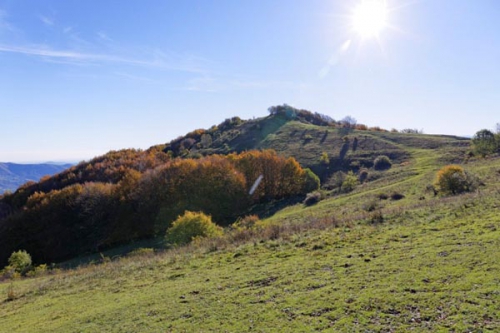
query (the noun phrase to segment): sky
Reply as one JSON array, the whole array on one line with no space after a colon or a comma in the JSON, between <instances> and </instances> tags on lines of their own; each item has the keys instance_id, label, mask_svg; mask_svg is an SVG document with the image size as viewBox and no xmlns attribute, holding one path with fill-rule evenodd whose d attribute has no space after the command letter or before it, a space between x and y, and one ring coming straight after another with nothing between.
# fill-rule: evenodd
<instances>
[{"instance_id":1,"label":"sky","mask_svg":"<svg viewBox=\"0 0 500 333\"><path fill-rule=\"evenodd\" d=\"M387 10L383 28L372 36L361 35L352 22L355 10L364 0L107 0L0 0L0 162L80 161L123 148L145 148L164 143L195 129L210 127L236 115L244 119L266 116L268 107L285 103L295 107L325 114L337 120L349 115L357 119L358 123L390 129L414 128L429 134L446 134L470 136L482 128L494 129L500 118L500 0L383 0Z\"/></svg>"}]
</instances>

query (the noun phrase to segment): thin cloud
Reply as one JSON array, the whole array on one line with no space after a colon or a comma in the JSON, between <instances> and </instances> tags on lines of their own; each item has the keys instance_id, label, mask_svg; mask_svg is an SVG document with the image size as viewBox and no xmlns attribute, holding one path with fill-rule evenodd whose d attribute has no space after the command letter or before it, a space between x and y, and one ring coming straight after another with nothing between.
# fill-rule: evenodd
<instances>
[{"instance_id":1,"label":"thin cloud","mask_svg":"<svg viewBox=\"0 0 500 333\"><path fill-rule=\"evenodd\" d=\"M245 89L268 89L279 88L295 89L299 86L296 83L289 81L257 80L249 78L239 78L219 76L217 77L206 75L189 80L186 90L191 91L196 91L214 93L233 90Z\"/></svg>"},{"instance_id":2,"label":"thin cloud","mask_svg":"<svg viewBox=\"0 0 500 333\"><path fill-rule=\"evenodd\" d=\"M54 24L54 20L48 17L43 15L39 15L39 18L42 22L44 24L47 26L53 26Z\"/></svg>"},{"instance_id":3,"label":"thin cloud","mask_svg":"<svg viewBox=\"0 0 500 333\"><path fill-rule=\"evenodd\" d=\"M112 42L113 40L105 33L101 31L96 33L101 40L106 41Z\"/></svg>"},{"instance_id":4,"label":"thin cloud","mask_svg":"<svg viewBox=\"0 0 500 333\"><path fill-rule=\"evenodd\" d=\"M0 33L3 31L10 31L12 32L16 30L7 20L7 12L4 12L6 11L0 9Z\"/></svg>"},{"instance_id":5,"label":"thin cloud","mask_svg":"<svg viewBox=\"0 0 500 333\"><path fill-rule=\"evenodd\" d=\"M163 70L180 71L196 73L206 73L207 71L203 66L203 62L200 58L192 57L183 57L179 56L167 58L167 56L155 54L153 58L147 60L124 57L117 55L105 54L87 53L68 50L57 50L44 46L17 46L0 44L0 52L21 54L29 56L33 56L40 57L45 60L53 61L57 61L61 60L78 64L83 63L113 63L147 67Z\"/></svg>"}]
</instances>

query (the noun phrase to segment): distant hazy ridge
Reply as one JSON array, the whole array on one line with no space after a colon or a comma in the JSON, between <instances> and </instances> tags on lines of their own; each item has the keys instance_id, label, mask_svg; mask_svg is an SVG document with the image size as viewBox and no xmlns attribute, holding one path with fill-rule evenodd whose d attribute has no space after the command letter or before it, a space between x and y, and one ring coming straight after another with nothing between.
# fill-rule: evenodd
<instances>
[{"instance_id":1,"label":"distant hazy ridge","mask_svg":"<svg viewBox=\"0 0 500 333\"><path fill-rule=\"evenodd\" d=\"M72 164L61 164L63 165L45 163L43 164L26 164L4 163L0 162L0 194L1 194L8 190L14 191L23 184L29 181L37 181L42 177L46 175L53 175L65 169L69 168Z\"/></svg>"}]
</instances>

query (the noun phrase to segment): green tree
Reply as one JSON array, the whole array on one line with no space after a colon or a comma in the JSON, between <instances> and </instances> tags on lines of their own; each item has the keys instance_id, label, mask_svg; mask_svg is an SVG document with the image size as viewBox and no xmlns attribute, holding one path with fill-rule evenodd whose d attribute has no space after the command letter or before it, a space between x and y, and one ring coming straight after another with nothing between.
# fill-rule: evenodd
<instances>
[{"instance_id":1,"label":"green tree","mask_svg":"<svg viewBox=\"0 0 500 333\"><path fill-rule=\"evenodd\" d=\"M490 154L496 152L497 148L497 144L495 136L490 130L484 129L479 131L473 136L472 141L473 149L474 153L479 155L483 157Z\"/></svg>"}]
</instances>

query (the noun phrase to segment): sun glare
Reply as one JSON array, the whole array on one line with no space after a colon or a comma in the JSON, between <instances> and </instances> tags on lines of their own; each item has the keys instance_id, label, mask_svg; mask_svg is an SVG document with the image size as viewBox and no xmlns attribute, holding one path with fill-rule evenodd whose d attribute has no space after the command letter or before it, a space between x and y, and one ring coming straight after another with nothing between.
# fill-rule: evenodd
<instances>
[{"instance_id":1,"label":"sun glare","mask_svg":"<svg viewBox=\"0 0 500 333\"><path fill-rule=\"evenodd\" d=\"M387 23L387 8L385 0L364 0L353 10L352 22L354 30L363 38L378 37L381 31L383 30Z\"/></svg>"}]
</instances>

